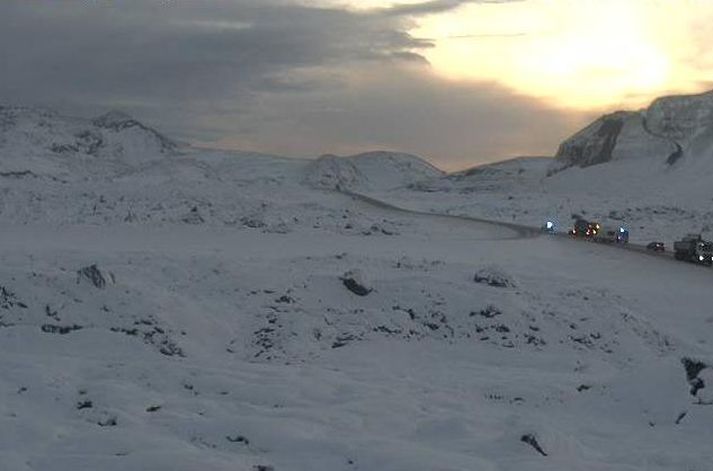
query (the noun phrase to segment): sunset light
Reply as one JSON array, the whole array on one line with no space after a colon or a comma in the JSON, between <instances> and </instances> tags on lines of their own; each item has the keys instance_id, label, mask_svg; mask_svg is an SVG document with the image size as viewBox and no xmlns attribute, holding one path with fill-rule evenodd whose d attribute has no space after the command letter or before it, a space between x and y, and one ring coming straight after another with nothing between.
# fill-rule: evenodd
<instances>
[{"instance_id":1,"label":"sunset light","mask_svg":"<svg viewBox=\"0 0 713 471\"><path fill-rule=\"evenodd\" d=\"M668 93L692 93L705 90L713 73L713 55L707 47L706 25L713 23L713 3L700 1L604 0L529 0L508 2L466 2L457 9L421 17L410 32L413 36L432 40L435 46L422 52L438 75L455 80L496 82L524 95L540 98L561 107L597 110L613 106L637 107L646 105L654 97ZM391 2L374 0L369 2L352 2L351 6L387 8L414 2Z\"/></svg>"},{"instance_id":2,"label":"sunset light","mask_svg":"<svg viewBox=\"0 0 713 471\"><path fill-rule=\"evenodd\" d=\"M655 96L671 91L698 92L705 88L704 81L713 71L712 55L701 51L703 36L699 27L713 19L713 3L633 0L626 2L609 0L554 2L550 0L534 0L507 4L470 4L448 14L431 16L424 20L414 34L435 39L436 47L424 53L437 72L454 79L495 81L528 95L540 97L566 107L596 109L614 105L643 106ZM692 60L696 54L701 54L704 61L693 64ZM695 4L696 9L687 9L684 3Z\"/></svg>"}]
</instances>

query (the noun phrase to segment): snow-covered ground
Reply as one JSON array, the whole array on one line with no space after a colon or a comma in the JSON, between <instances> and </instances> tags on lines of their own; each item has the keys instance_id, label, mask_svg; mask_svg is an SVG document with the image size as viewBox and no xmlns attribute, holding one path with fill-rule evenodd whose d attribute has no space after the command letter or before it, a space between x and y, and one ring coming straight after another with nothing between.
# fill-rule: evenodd
<instances>
[{"instance_id":1,"label":"snow-covered ground","mask_svg":"<svg viewBox=\"0 0 713 471\"><path fill-rule=\"evenodd\" d=\"M702 233L707 239L713 239L713 185L713 91L702 95L665 97L657 100L646 110L605 115L561 144L556 158L522 158L475 168L445 176L437 176L406 185L383 186L378 189L354 186L351 190L368 193L409 208L470 215L540 227L546 220L556 220L563 231L571 227L573 215L629 228L632 241L644 243L655 240L664 241L669 248L673 241L688 233Z\"/></svg>"},{"instance_id":2,"label":"snow-covered ground","mask_svg":"<svg viewBox=\"0 0 713 471\"><path fill-rule=\"evenodd\" d=\"M547 175L553 160L549 158L523 158L481 167L439 178L428 179L411 185L373 191L353 189L406 208L473 216L540 227L548 220L556 221L561 231L565 231L572 226L574 216L600 221L605 224L622 225L629 228L632 242L645 243L656 240L664 241L669 249L673 242L688 233L702 233L707 239L713 239L713 188L709 183L713 176L713 168L683 169L677 172L648 167L635 160L623 160L585 168L571 168L553 175Z\"/></svg>"},{"instance_id":3,"label":"snow-covered ground","mask_svg":"<svg viewBox=\"0 0 713 471\"><path fill-rule=\"evenodd\" d=\"M175 147L145 162L119 153L90 155L80 148L59 156L42 142L21 148L35 167L25 168L17 146L1 148L0 207L0 469L14 470L475 470L708 470L713 459L713 396L711 382L713 316L710 309L710 269L608 247L545 236L532 237L499 225L393 211L318 186L325 168L308 161ZM383 173L372 154L367 165L350 164L373 191L419 208L446 207L479 198L468 210L494 202L498 193L518 189L511 200L526 208L525 194L540 183L525 177L539 168L537 161L504 164L529 167L499 176L478 175L480 185L490 179L493 190L475 192L388 190L390 181L411 182L410 170L431 172L411 159L386 158Z\"/></svg>"}]
</instances>

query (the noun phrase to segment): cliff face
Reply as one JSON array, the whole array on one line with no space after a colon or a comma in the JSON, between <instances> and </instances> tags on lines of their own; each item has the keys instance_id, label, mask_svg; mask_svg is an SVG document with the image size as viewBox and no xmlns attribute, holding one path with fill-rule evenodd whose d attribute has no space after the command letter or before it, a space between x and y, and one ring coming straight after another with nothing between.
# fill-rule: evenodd
<instances>
[{"instance_id":1,"label":"cliff face","mask_svg":"<svg viewBox=\"0 0 713 471\"><path fill-rule=\"evenodd\" d=\"M713 91L702 95L665 97L655 100L648 109L636 112L623 111L603 116L562 143L556 155L555 161L550 169L550 174L572 167L587 167L621 159L646 159L646 165L676 166L685 161L713 159Z\"/></svg>"}]
</instances>

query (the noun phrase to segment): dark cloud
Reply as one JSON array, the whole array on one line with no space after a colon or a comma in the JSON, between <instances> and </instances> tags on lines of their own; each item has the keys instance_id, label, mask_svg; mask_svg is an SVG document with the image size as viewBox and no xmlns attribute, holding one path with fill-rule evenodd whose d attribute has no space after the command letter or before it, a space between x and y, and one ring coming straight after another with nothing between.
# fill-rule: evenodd
<instances>
[{"instance_id":1,"label":"dark cloud","mask_svg":"<svg viewBox=\"0 0 713 471\"><path fill-rule=\"evenodd\" d=\"M466 4L480 3L481 4L506 3L518 2L524 0L431 0L419 3L407 4L399 4L386 8L375 10L375 14L391 16L419 16L423 15L441 13L455 9Z\"/></svg>"},{"instance_id":2,"label":"dark cloud","mask_svg":"<svg viewBox=\"0 0 713 471\"><path fill-rule=\"evenodd\" d=\"M378 60L416 54L417 50L430 45L396 28L392 22L362 16L336 9L323 9L253 0L202 2L91 2L83 1L33 2L6 0L0 7L0 54L8 74L3 78L0 93L12 91L31 96L38 90L55 90L60 94L79 94L132 101L138 98L224 99L226 94L239 98L254 88L279 86L279 76L295 68L319 66L353 60Z\"/></svg>"},{"instance_id":3,"label":"dark cloud","mask_svg":"<svg viewBox=\"0 0 713 471\"><path fill-rule=\"evenodd\" d=\"M551 155L559 142L593 118L592 114L567 112L549 106L533 98L517 95L495 83L455 83L434 77L426 66L393 64L365 74L353 68L343 72L355 78L348 94L338 89L309 96L291 94L273 95L264 102L262 111L251 116L261 115L259 124L248 132L236 132L223 141L224 145L268 150L274 153L287 153L291 148L300 149L303 154L312 155L329 152L347 154L378 148L410 152L422 155L443 168L454 169L521 155ZM272 137L288 135L289 139L276 142Z\"/></svg>"},{"instance_id":4,"label":"dark cloud","mask_svg":"<svg viewBox=\"0 0 713 471\"><path fill-rule=\"evenodd\" d=\"M281 0L151 1L147 0L101 1L73 0L53 1L1 0L0 5L0 101L54 106L66 112L99 113L111 107L121 108L182 138L220 141L259 150L305 155L345 149L363 150L373 146L396 148L433 156L442 164L458 159L491 157L518 150L554 148L569 116L490 84L455 85L433 77L421 52L433 44L407 33L410 17L455 8L467 0L439 0L364 12L312 7Z\"/></svg>"}]
</instances>

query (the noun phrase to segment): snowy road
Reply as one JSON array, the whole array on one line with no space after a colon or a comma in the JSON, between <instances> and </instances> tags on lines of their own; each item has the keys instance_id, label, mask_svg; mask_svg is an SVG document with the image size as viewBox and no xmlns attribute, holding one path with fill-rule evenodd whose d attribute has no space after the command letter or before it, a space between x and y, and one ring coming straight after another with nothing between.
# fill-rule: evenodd
<instances>
[{"instance_id":1,"label":"snowy road","mask_svg":"<svg viewBox=\"0 0 713 471\"><path fill-rule=\"evenodd\" d=\"M579 243L594 243L590 241L573 239L566 233L559 233L552 235L546 235L538 228L521 224L510 223L464 215L447 214L406 208L363 194L342 190L342 193L374 207L395 212L429 217L444 220L466 221L505 228L515 232L515 237L503 237L516 239L533 238L543 236ZM626 250L653 257L666 259L680 263L679 261L675 260L671 251L661 252L656 252L649 250L642 244L629 243L625 245L617 244L597 244L613 250ZM709 267L693 264L691 266L710 269Z\"/></svg>"},{"instance_id":2,"label":"snowy road","mask_svg":"<svg viewBox=\"0 0 713 471\"><path fill-rule=\"evenodd\" d=\"M343 190L342 193L375 207L402 213L431 217L439 219L445 218L450 220L467 221L509 229L515 232L515 237L507 237L510 238L530 238L537 237L542 234L538 229L525 225L509 223L474 217L470 216L445 214L404 208L372 197L362 194Z\"/></svg>"}]
</instances>

